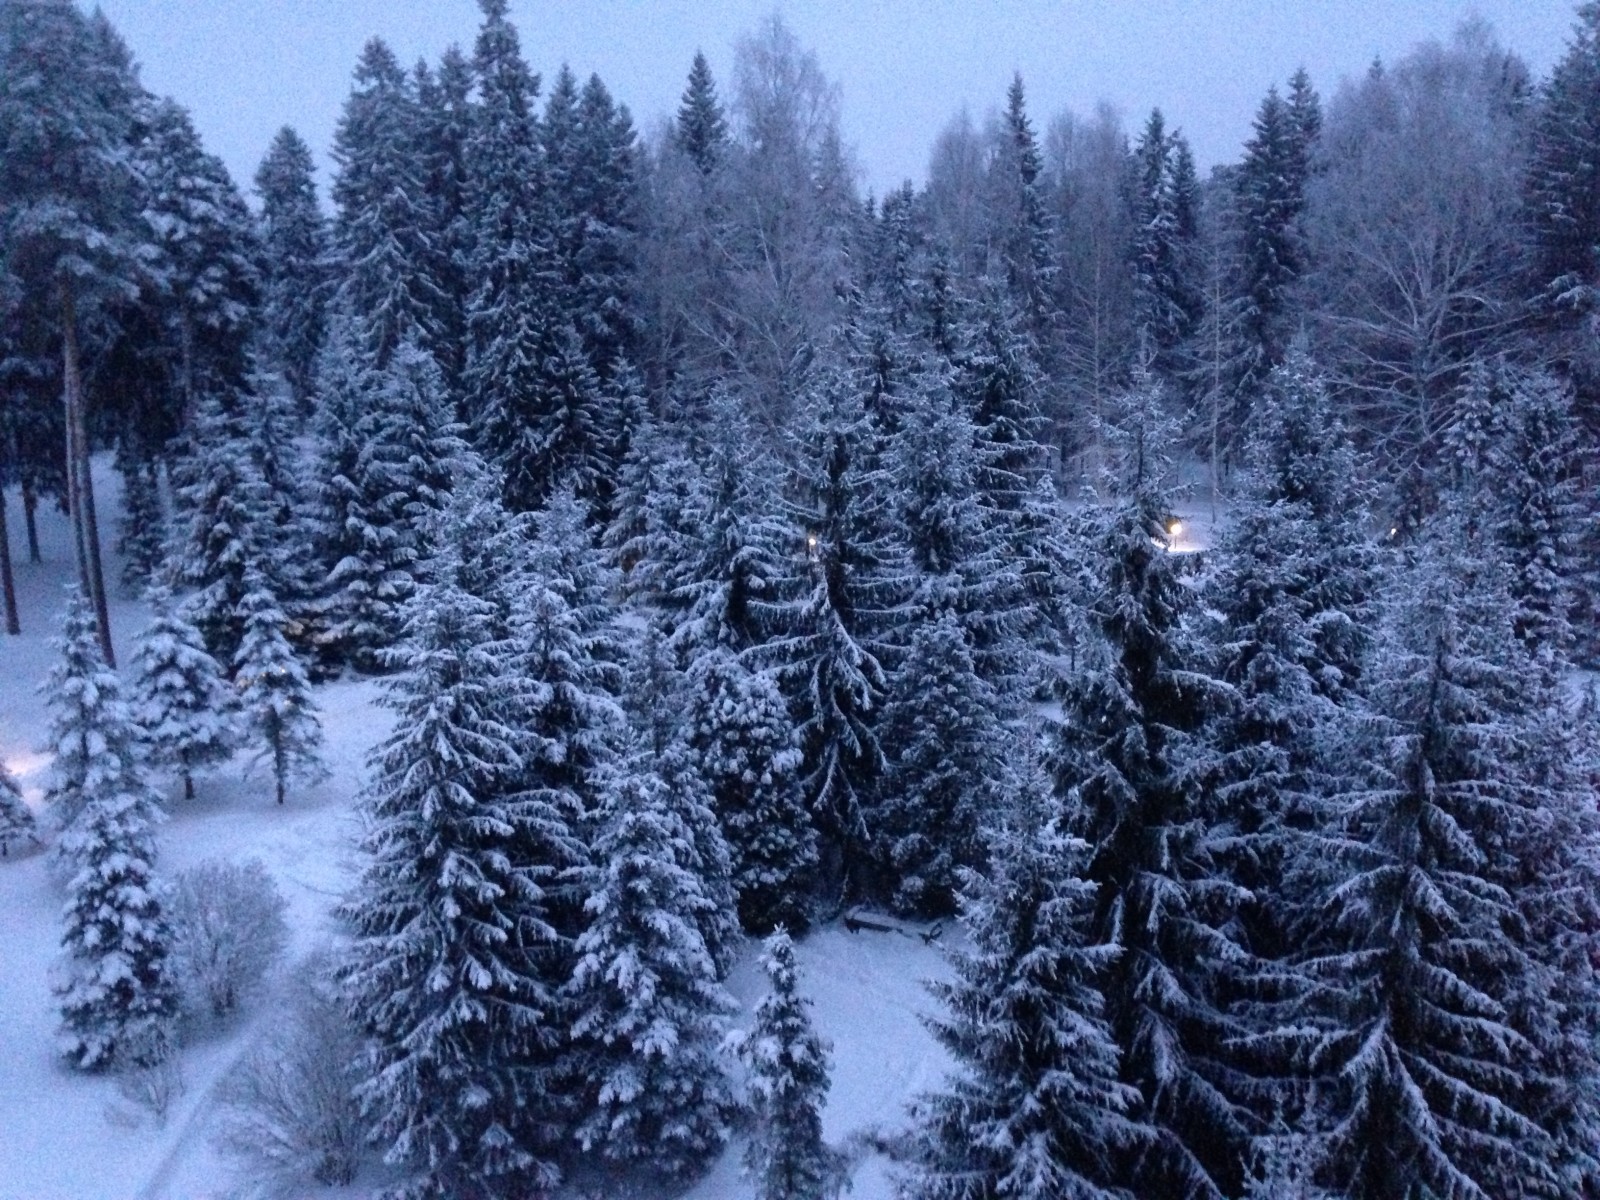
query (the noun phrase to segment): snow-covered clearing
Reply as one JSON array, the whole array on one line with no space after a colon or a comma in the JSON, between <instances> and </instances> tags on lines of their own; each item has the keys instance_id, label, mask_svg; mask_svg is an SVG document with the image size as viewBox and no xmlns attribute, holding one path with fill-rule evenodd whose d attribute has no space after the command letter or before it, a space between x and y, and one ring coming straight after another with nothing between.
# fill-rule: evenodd
<instances>
[{"instance_id":1,"label":"snow-covered clearing","mask_svg":"<svg viewBox=\"0 0 1600 1200\"><path fill-rule=\"evenodd\" d=\"M55 1053L56 1010L48 975L57 952L63 891L42 851L14 851L0 871L0 1200L219 1200L235 1190L235 1167L212 1143L217 1117L216 1086L274 1016L274 983L230 1024L197 1035L180 1053L184 1091L161 1121L123 1096L115 1080L78 1075L60 1064ZM380 686L371 680L345 680L318 687L332 775L322 784L293 794L282 809L273 803L270 777L244 773L243 758L197 781L197 799L184 803L180 787L168 788L170 818L162 828L158 869L169 873L205 859L262 859L288 902L294 960L339 936L333 912L356 871L354 802L366 752L384 733L391 717L374 703ZM865 1132L898 1128L908 1099L938 1082L947 1060L919 1020L930 1004L923 981L946 970L940 953L909 937L877 933L849 934L835 923L798 944L803 990L813 998L816 1024L833 1043L835 1067L824 1132L837 1145ZM9 496L12 542L24 635L0 638L0 753L22 780L29 802L36 805L47 771L44 706L36 690L52 660L50 645L73 571L67 522L52 506L38 513L43 563L29 563L17 495ZM735 1144L687 1194L691 1200L738 1200L749 1195ZM119 661L125 664L148 611L114 588L111 617ZM851 1195L858 1200L887 1200L891 1193L887 1163L870 1155L857 1168ZM97 462L96 483L108 555L117 517L116 476L104 459ZM747 1013L759 998L765 981L751 948L729 983ZM365 1200L372 1188L324 1191L345 1200ZM112 554L106 564L108 584L121 568Z\"/></svg>"}]
</instances>

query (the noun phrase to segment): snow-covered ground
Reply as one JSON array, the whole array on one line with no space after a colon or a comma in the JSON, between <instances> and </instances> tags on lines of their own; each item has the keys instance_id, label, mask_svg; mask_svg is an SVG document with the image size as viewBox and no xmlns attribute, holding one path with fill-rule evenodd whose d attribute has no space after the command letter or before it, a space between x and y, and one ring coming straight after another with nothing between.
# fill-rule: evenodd
<instances>
[{"instance_id":1,"label":"snow-covered ground","mask_svg":"<svg viewBox=\"0 0 1600 1200\"><path fill-rule=\"evenodd\" d=\"M236 1188L235 1167L213 1146L217 1085L273 1016L275 983L233 1022L183 1047L180 1061L185 1090L162 1121L121 1095L115 1080L78 1075L61 1065L55 1054L56 1011L48 980L61 932L62 887L42 852L14 850L0 865L0 1200L222 1200ZM386 732L390 716L375 704L379 685L358 679L319 687L331 778L292 795L284 808L274 805L270 777L245 774L241 759L200 780L191 803L172 788L157 868L168 873L202 860L260 858L289 902L292 961L338 936L333 911L356 872L354 803L366 751ZM937 1083L948 1062L919 1019L931 1006L923 982L946 971L941 954L912 938L827 926L797 945L803 991L813 998L816 1022L835 1047L833 1085L825 1115L825 1134L837 1145L858 1134L898 1128L908 1099ZM39 511L42 563L29 563L15 493L8 507L24 634L0 639L0 751L36 806L50 764L41 752L47 723L37 689L53 659L50 647L73 568L66 521L52 508ZM740 1200L750 1194L735 1144L688 1193L689 1200ZM120 663L129 661L133 637L149 616L142 605L117 594L110 613ZM851 1194L857 1200L888 1200L891 1189L886 1161L871 1155L858 1165ZM764 980L752 947L729 983L748 1015L761 995ZM116 524L116 476L102 460L95 471L107 552ZM323 1195L364 1200L372 1189L357 1186ZM108 582L121 570L113 555L106 563Z\"/></svg>"}]
</instances>

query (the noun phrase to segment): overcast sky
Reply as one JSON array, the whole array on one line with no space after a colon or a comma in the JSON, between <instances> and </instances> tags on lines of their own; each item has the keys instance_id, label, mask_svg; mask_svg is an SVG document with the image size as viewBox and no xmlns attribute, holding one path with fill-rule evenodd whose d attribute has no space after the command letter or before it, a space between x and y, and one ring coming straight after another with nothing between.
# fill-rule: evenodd
<instances>
[{"instance_id":1,"label":"overcast sky","mask_svg":"<svg viewBox=\"0 0 1600 1200\"><path fill-rule=\"evenodd\" d=\"M511 0L525 56L547 79L565 61L582 77L596 71L644 131L674 110L695 50L703 49L726 96L735 43L776 10L841 88L844 133L860 164L863 185L880 194L905 178L922 181L934 138L963 105L978 119L999 105L1014 70L1023 73L1034 122L1042 133L1052 115L1066 109L1088 114L1100 99L1112 102L1132 127L1155 105L1188 135L1202 169L1237 157L1262 94L1303 64L1325 97L1377 57L1393 61L1423 38L1445 39L1465 17L1481 15L1541 78L1565 49L1576 5L1568 0L938 0L571 0ZM476 0L99 0L132 48L146 86L189 107L206 142L245 188L276 129L293 124L319 154L325 194L328 146L360 47L370 35L382 35L405 63L436 58L452 42L470 51L478 20Z\"/></svg>"}]
</instances>

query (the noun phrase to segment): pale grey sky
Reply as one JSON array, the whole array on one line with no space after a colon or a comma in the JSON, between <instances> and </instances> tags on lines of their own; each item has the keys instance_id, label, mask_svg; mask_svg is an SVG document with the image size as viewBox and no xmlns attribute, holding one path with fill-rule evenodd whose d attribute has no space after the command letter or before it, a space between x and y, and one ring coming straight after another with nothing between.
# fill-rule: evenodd
<instances>
[{"instance_id":1,"label":"pale grey sky","mask_svg":"<svg viewBox=\"0 0 1600 1200\"><path fill-rule=\"evenodd\" d=\"M1102 98L1121 109L1131 128L1155 105L1188 134L1202 168L1237 158L1261 95L1303 63L1325 96L1377 57L1393 61L1425 37L1446 39L1464 18L1479 14L1542 76L1562 53L1572 27L1576 0L777 0L514 0L510 6L528 60L547 80L564 60L582 77L596 71L644 130L675 109L695 49L703 49L726 96L734 44L765 16L777 10L841 89L844 132L862 169L862 185L880 194L907 177L921 182L935 136L963 105L978 119L1000 104L1014 69L1022 72L1036 126L1043 132L1051 116L1065 108L1088 114ZM452 42L470 50L479 18L474 0L99 0L130 44L148 87L189 107L209 148L221 156L244 189L277 127L293 124L319 154L325 193L328 146L361 44L372 34L384 36L404 62L436 58Z\"/></svg>"}]
</instances>

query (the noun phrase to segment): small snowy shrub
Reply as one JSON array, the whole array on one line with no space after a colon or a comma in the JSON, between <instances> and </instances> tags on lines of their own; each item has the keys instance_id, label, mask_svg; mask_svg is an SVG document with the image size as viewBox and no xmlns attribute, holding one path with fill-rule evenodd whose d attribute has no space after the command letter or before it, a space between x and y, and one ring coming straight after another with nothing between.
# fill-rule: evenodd
<instances>
[{"instance_id":1,"label":"small snowy shrub","mask_svg":"<svg viewBox=\"0 0 1600 1200\"><path fill-rule=\"evenodd\" d=\"M169 1112L186 1091L180 1064L176 1055L169 1050L164 1057L138 1065L132 1065L121 1071L117 1079L118 1092L124 1099L149 1111L158 1126L164 1126Z\"/></svg>"},{"instance_id":2,"label":"small snowy shrub","mask_svg":"<svg viewBox=\"0 0 1600 1200\"><path fill-rule=\"evenodd\" d=\"M264 1200L301 1196L316 1187L346 1185L355 1177L369 1128L352 1093L360 1078L361 1045L330 982L326 962L313 958L297 971L290 986L286 1015L225 1081L220 1095L226 1107L221 1136L221 1145L239 1160L249 1193Z\"/></svg>"},{"instance_id":3,"label":"small snowy shrub","mask_svg":"<svg viewBox=\"0 0 1600 1200\"><path fill-rule=\"evenodd\" d=\"M283 950L289 933L283 916L286 904L266 869L258 859L240 863L215 861L202 863L176 876L168 909L174 936L174 955L185 1009L192 1016L222 1017L235 1010Z\"/></svg>"}]
</instances>

